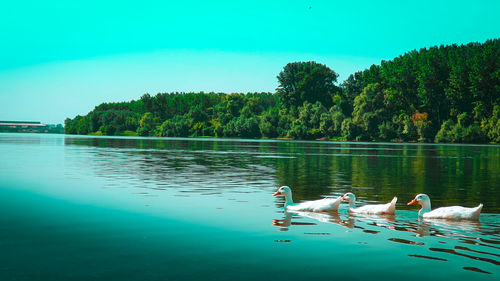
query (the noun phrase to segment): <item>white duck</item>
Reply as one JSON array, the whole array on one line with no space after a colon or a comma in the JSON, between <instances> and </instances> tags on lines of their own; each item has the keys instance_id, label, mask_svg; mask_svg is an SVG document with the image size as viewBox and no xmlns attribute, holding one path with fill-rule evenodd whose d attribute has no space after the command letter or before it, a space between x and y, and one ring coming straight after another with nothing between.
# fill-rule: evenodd
<instances>
[{"instance_id":1,"label":"white duck","mask_svg":"<svg viewBox=\"0 0 500 281\"><path fill-rule=\"evenodd\" d=\"M422 206L418 213L419 217L431 219L442 219L459 220L463 219L474 220L478 220L483 204L479 204L477 207L469 208L458 206L441 207L431 211L431 204L429 196L425 194L419 194L411 201L406 205L410 205L418 203Z\"/></svg>"},{"instance_id":2,"label":"white duck","mask_svg":"<svg viewBox=\"0 0 500 281\"><path fill-rule=\"evenodd\" d=\"M340 196L334 199L332 198L326 198L318 200L302 202L300 203L294 203L292 197L292 192L290 187L286 186L281 186L272 196L281 195L285 195L285 201L284 208L289 211L301 211L318 212L337 211L339 206L341 202L341 198Z\"/></svg>"},{"instance_id":3,"label":"white duck","mask_svg":"<svg viewBox=\"0 0 500 281\"><path fill-rule=\"evenodd\" d=\"M395 206L397 201L397 197L394 197L391 202L385 204L365 205L359 208L355 208L355 202L356 198L354 194L349 192L342 196L342 200L348 201L349 205L349 212L359 214L380 215L384 214L393 215L395 214Z\"/></svg>"}]
</instances>

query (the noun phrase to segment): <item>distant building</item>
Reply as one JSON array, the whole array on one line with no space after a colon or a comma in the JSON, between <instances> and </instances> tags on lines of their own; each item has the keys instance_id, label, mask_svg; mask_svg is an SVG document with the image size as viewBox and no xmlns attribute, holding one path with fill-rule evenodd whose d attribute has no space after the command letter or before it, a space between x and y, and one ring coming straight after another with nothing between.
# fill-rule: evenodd
<instances>
[{"instance_id":1,"label":"distant building","mask_svg":"<svg viewBox=\"0 0 500 281\"><path fill-rule=\"evenodd\" d=\"M40 122L26 121L0 121L0 132L42 132L46 133L49 132L49 126Z\"/></svg>"}]
</instances>

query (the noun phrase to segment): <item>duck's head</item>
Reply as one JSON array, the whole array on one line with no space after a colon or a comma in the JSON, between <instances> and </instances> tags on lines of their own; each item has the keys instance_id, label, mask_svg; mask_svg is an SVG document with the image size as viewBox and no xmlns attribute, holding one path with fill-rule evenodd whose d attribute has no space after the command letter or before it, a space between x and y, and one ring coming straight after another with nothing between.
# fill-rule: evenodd
<instances>
[{"instance_id":1,"label":"duck's head","mask_svg":"<svg viewBox=\"0 0 500 281\"><path fill-rule=\"evenodd\" d=\"M346 193L342 196L342 201L355 202L356 198L354 194L350 192Z\"/></svg>"},{"instance_id":2,"label":"duck's head","mask_svg":"<svg viewBox=\"0 0 500 281\"><path fill-rule=\"evenodd\" d=\"M406 204L408 205L419 204L423 206L426 205L430 204L430 199L428 195L424 194L418 194L413 200Z\"/></svg>"},{"instance_id":3,"label":"duck's head","mask_svg":"<svg viewBox=\"0 0 500 281\"><path fill-rule=\"evenodd\" d=\"M286 195L285 196L290 194L291 196L291 188L287 186L281 186L272 196L282 195Z\"/></svg>"}]
</instances>

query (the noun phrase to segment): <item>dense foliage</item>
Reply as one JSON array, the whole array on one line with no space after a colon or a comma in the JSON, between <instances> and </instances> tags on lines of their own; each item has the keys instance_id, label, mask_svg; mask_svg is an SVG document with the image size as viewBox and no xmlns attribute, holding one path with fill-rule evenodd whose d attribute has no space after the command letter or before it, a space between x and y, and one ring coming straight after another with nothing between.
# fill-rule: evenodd
<instances>
[{"instance_id":1,"label":"dense foliage","mask_svg":"<svg viewBox=\"0 0 500 281\"><path fill-rule=\"evenodd\" d=\"M197 136L232 137L239 137L250 138L261 137L259 116L268 109L276 107L278 100L276 96L270 93L227 94L219 93L183 93L159 94L152 96L145 94L137 101L117 103L104 103L98 106L86 116L77 116L73 119L65 119L66 134L125 135L183 137Z\"/></svg>"},{"instance_id":2,"label":"dense foliage","mask_svg":"<svg viewBox=\"0 0 500 281\"><path fill-rule=\"evenodd\" d=\"M146 94L136 101L120 103L103 103L86 115L65 120L66 133L75 134L129 135L154 136L175 136L179 137L200 136L258 138L270 138L285 137L297 139L316 139L320 138L344 140L467 142L500 142L500 40L488 40L483 44L475 43L427 48L408 53L351 75L340 85L336 85L338 74L325 65L314 62L296 62L287 64L277 77L279 84L276 94L268 93L229 94L217 93L178 93L150 95Z\"/></svg>"}]
</instances>

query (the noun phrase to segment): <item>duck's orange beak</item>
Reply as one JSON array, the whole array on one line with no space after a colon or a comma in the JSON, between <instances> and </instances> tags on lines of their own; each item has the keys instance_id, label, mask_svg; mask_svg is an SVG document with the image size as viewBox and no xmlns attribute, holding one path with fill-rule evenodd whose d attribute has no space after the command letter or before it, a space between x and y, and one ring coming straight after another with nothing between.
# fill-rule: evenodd
<instances>
[{"instance_id":1,"label":"duck's orange beak","mask_svg":"<svg viewBox=\"0 0 500 281\"><path fill-rule=\"evenodd\" d=\"M416 198L414 199L408 203L406 204L408 205L412 205L418 203L417 199Z\"/></svg>"},{"instance_id":2,"label":"duck's orange beak","mask_svg":"<svg viewBox=\"0 0 500 281\"><path fill-rule=\"evenodd\" d=\"M344 201L346 200L344 196L342 196L341 200Z\"/></svg>"},{"instance_id":3,"label":"duck's orange beak","mask_svg":"<svg viewBox=\"0 0 500 281\"><path fill-rule=\"evenodd\" d=\"M272 196L276 196L282 194L278 191L277 191L273 194L272 195Z\"/></svg>"}]
</instances>

